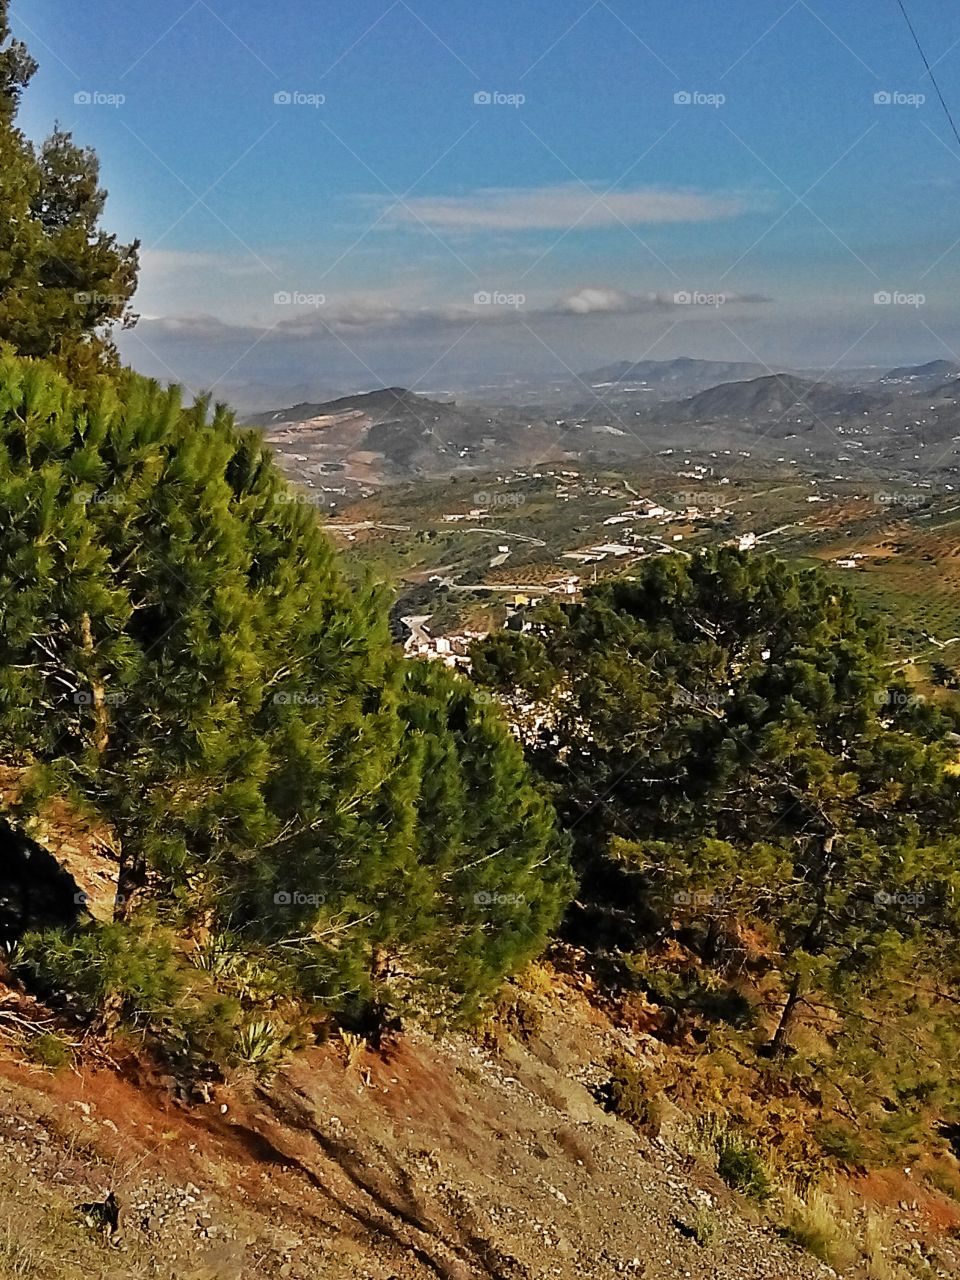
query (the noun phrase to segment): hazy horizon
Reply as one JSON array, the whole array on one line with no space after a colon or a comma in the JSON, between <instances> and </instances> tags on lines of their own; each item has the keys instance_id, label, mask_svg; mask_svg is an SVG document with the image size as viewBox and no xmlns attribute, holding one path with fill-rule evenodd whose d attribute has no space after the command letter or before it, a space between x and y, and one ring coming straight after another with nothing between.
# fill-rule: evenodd
<instances>
[{"instance_id":1,"label":"hazy horizon","mask_svg":"<svg viewBox=\"0 0 960 1280\"><path fill-rule=\"evenodd\" d=\"M460 2L363 0L348 10L292 0L266 21L253 0L218 7L201 0L137 11L115 0L69 12L53 0L14 8L13 26L43 57L22 111L26 130L39 138L53 116L101 156L110 228L143 241L138 327L121 337L122 356L142 372L212 389L242 409L389 384L435 389L515 377L564 377L609 361L695 357L795 368L888 366L958 356L956 196L960 181L957 143L898 11L865 14L847 0L824 11L801 0L774 12L754 5L733 14L716 0L636 17L603 0L534 0L520 9L495 3L482 14ZM923 0L914 16L938 78L950 87L960 60L960 16Z\"/></svg>"}]
</instances>

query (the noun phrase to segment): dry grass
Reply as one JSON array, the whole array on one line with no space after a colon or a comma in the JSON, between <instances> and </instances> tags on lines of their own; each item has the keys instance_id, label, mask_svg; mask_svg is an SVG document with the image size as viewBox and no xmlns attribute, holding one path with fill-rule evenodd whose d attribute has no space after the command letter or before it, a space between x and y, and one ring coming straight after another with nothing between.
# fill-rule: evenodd
<instances>
[{"instance_id":1,"label":"dry grass","mask_svg":"<svg viewBox=\"0 0 960 1280\"><path fill-rule=\"evenodd\" d=\"M523 971L514 978L514 984L522 990L532 995L537 995L552 999L556 995L557 983L557 977L552 965L543 961L536 961L530 963Z\"/></svg>"},{"instance_id":2,"label":"dry grass","mask_svg":"<svg viewBox=\"0 0 960 1280\"><path fill-rule=\"evenodd\" d=\"M786 1190L780 1195L785 1215L782 1229L789 1238L841 1273L856 1265L871 1280L910 1280L909 1272L889 1257L893 1238L893 1223L889 1215L875 1209L868 1209L865 1214L857 1212L863 1205L848 1192L816 1187L801 1195Z\"/></svg>"},{"instance_id":3,"label":"dry grass","mask_svg":"<svg viewBox=\"0 0 960 1280\"><path fill-rule=\"evenodd\" d=\"M784 1232L786 1236L828 1265L841 1271L853 1264L859 1252L850 1224L849 1206L844 1207L836 1196L820 1188L813 1188L803 1197L786 1191L782 1198L785 1210Z\"/></svg>"},{"instance_id":4,"label":"dry grass","mask_svg":"<svg viewBox=\"0 0 960 1280\"><path fill-rule=\"evenodd\" d=\"M76 1210L76 1188L51 1189L14 1164L5 1153L0 1155L0 1277L4 1280L238 1280L239 1262L226 1245L212 1246L203 1261L181 1259L165 1262L135 1233L123 1236L114 1247L102 1234L85 1226Z\"/></svg>"},{"instance_id":5,"label":"dry grass","mask_svg":"<svg viewBox=\"0 0 960 1280\"><path fill-rule=\"evenodd\" d=\"M352 1071L357 1068L367 1047L367 1043L364 1037L349 1031L341 1030L339 1034L339 1039L344 1050L347 1068Z\"/></svg>"},{"instance_id":6,"label":"dry grass","mask_svg":"<svg viewBox=\"0 0 960 1280\"><path fill-rule=\"evenodd\" d=\"M100 1235L87 1229L80 1220L70 1199L41 1185L27 1173L8 1167L5 1160L0 1176L0 1274L7 1280L147 1280L160 1275L147 1260L126 1249L114 1249L104 1243Z\"/></svg>"},{"instance_id":7,"label":"dry grass","mask_svg":"<svg viewBox=\"0 0 960 1280\"><path fill-rule=\"evenodd\" d=\"M887 1255L892 1243L892 1220L886 1215L872 1210L867 1213L863 1234L862 1250L869 1280L907 1280L907 1274L901 1266L891 1261Z\"/></svg>"}]
</instances>

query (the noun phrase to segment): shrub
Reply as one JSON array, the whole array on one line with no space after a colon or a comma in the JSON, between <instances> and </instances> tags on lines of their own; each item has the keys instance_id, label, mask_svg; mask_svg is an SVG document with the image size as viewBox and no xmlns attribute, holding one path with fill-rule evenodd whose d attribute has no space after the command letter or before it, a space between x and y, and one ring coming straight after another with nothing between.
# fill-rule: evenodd
<instances>
[{"instance_id":1,"label":"shrub","mask_svg":"<svg viewBox=\"0 0 960 1280\"><path fill-rule=\"evenodd\" d=\"M168 1012L180 1001L184 990L183 979L168 936L126 923L103 924L92 922L75 931L47 930L25 934L15 964L27 981L49 998L65 997L82 1016L109 1015L113 1024L145 1025L150 1019Z\"/></svg>"},{"instance_id":2,"label":"shrub","mask_svg":"<svg viewBox=\"0 0 960 1280\"><path fill-rule=\"evenodd\" d=\"M556 988L556 980L554 970L548 963L541 960L532 962L511 980L516 987L533 995L550 998L554 995Z\"/></svg>"},{"instance_id":3,"label":"shrub","mask_svg":"<svg viewBox=\"0 0 960 1280\"><path fill-rule=\"evenodd\" d=\"M925 1174L927 1180L933 1187L944 1195L960 1202L960 1179L951 1157L950 1162L942 1161L929 1167Z\"/></svg>"},{"instance_id":4,"label":"shrub","mask_svg":"<svg viewBox=\"0 0 960 1280\"><path fill-rule=\"evenodd\" d=\"M825 1153L837 1160L852 1166L862 1166L868 1162L868 1152L862 1140L848 1126L826 1121L815 1128L815 1135Z\"/></svg>"},{"instance_id":5,"label":"shrub","mask_svg":"<svg viewBox=\"0 0 960 1280\"><path fill-rule=\"evenodd\" d=\"M660 1096L652 1091L644 1073L628 1055L622 1055L615 1060L612 1077L607 1088L607 1108L624 1119L639 1131L655 1137L659 1134L663 1116L663 1106Z\"/></svg>"},{"instance_id":6,"label":"shrub","mask_svg":"<svg viewBox=\"0 0 960 1280\"><path fill-rule=\"evenodd\" d=\"M340 1030L339 1037L345 1053L346 1064L349 1071L357 1068L367 1047L367 1043L364 1037L355 1033L345 1030Z\"/></svg>"},{"instance_id":7,"label":"shrub","mask_svg":"<svg viewBox=\"0 0 960 1280\"><path fill-rule=\"evenodd\" d=\"M268 1019L253 1019L241 1024L236 1034L235 1057L239 1063L253 1068L258 1075L268 1075L278 1068L289 1045L289 1037L285 1030Z\"/></svg>"},{"instance_id":8,"label":"shrub","mask_svg":"<svg viewBox=\"0 0 960 1280\"><path fill-rule=\"evenodd\" d=\"M219 932L189 954L190 963L204 974L208 974L218 989L236 998L245 1006L266 1006L281 1000L293 1000L297 993L296 973L277 950L253 946L237 936Z\"/></svg>"},{"instance_id":9,"label":"shrub","mask_svg":"<svg viewBox=\"0 0 960 1280\"><path fill-rule=\"evenodd\" d=\"M51 1071L59 1070L72 1063L73 1055L70 1046L57 1033L45 1032L35 1036L26 1044L26 1054L30 1061Z\"/></svg>"},{"instance_id":10,"label":"shrub","mask_svg":"<svg viewBox=\"0 0 960 1280\"><path fill-rule=\"evenodd\" d=\"M155 1027L155 1035L159 1048L172 1063L190 1073L206 1074L211 1066L221 1072L237 1063L240 1009L236 1000L213 991L191 991L187 1002L167 1014Z\"/></svg>"},{"instance_id":11,"label":"shrub","mask_svg":"<svg viewBox=\"0 0 960 1280\"><path fill-rule=\"evenodd\" d=\"M533 999L523 991L511 986L508 994L500 1003L495 1014L495 1021L513 1037L523 1043L529 1042L542 1029L542 1018L539 1008Z\"/></svg>"},{"instance_id":12,"label":"shrub","mask_svg":"<svg viewBox=\"0 0 960 1280\"><path fill-rule=\"evenodd\" d=\"M689 1228L693 1237L700 1246L705 1247L709 1246L716 1236L718 1228L716 1215L706 1208L699 1208L692 1216Z\"/></svg>"},{"instance_id":13,"label":"shrub","mask_svg":"<svg viewBox=\"0 0 960 1280\"><path fill-rule=\"evenodd\" d=\"M771 1193L771 1183L763 1160L756 1148L750 1141L726 1131L717 1142L717 1167L720 1177L732 1188L760 1202L768 1200Z\"/></svg>"},{"instance_id":14,"label":"shrub","mask_svg":"<svg viewBox=\"0 0 960 1280\"><path fill-rule=\"evenodd\" d=\"M245 1057L238 1030L240 1007L236 1000L217 991L211 980L183 961L166 933L142 921L135 923L91 923L71 932L51 930L26 934L16 957L16 966L23 979L47 998L64 1004L85 1019L97 1019L100 1031L110 1034L121 1028L147 1036L171 1063L192 1072L214 1065L219 1071Z\"/></svg>"}]
</instances>

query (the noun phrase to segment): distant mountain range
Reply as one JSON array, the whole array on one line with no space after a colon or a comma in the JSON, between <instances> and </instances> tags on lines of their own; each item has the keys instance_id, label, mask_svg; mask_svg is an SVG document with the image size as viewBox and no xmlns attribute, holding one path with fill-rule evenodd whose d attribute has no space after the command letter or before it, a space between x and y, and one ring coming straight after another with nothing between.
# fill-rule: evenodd
<instances>
[{"instance_id":1,"label":"distant mountain range","mask_svg":"<svg viewBox=\"0 0 960 1280\"><path fill-rule=\"evenodd\" d=\"M759 363L723 362L682 357L670 360L620 361L598 367L579 374L575 382L601 392L611 389L616 393L629 388L649 395L651 399L683 399L724 384L753 381L767 377L792 377L813 383L839 387L873 389L879 394L887 392L913 392L945 388L960 378L960 364L941 359L918 365L903 366L886 371L876 368L817 370L767 366Z\"/></svg>"},{"instance_id":2,"label":"distant mountain range","mask_svg":"<svg viewBox=\"0 0 960 1280\"><path fill-rule=\"evenodd\" d=\"M894 399L889 395L875 395L861 390L851 390L813 381L788 374L777 374L715 386L674 405L666 406L668 414L677 420L707 422L723 419L734 419L751 423L760 422L773 415L783 418L808 420L818 417L841 415L848 418L886 410Z\"/></svg>"},{"instance_id":3,"label":"distant mountain range","mask_svg":"<svg viewBox=\"0 0 960 1280\"><path fill-rule=\"evenodd\" d=\"M689 396L717 385L757 378L771 371L761 364L709 361L681 357L673 360L644 360L636 362L622 361L596 368L579 375L578 382L599 390L612 386L621 389L631 386L656 394L658 398L673 399Z\"/></svg>"},{"instance_id":4,"label":"distant mountain range","mask_svg":"<svg viewBox=\"0 0 960 1280\"><path fill-rule=\"evenodd\" d=\"M247 423L261 430L292 478L318 493L318 502L333 504L362 490L413 479L528 467L542 462L580 460L590 464L645 459L666 447L784 449L784 441L802 433L805 452L843 461L845 448L859 450L856 457L889 464L910 456L925 444L960 442L960 366L943 360L888 370L845 371L841 378L770 372L759 365L682 359L666 361L620 362L600 367L571 382L563 404L484 405L434 399L397 386L253 415Z\"/></svg>"},{"instance_id":5,"label":"distant mountain range","mask_svg":"<svg viewBox=\"0 0 960 1280\"><path fill-rule=\"evenodd\" d=\"M960 377L960 365L941 358L918 366L908 366L892 369L882 376L879 381L882 386L903 387L913 391L926 390L937 390L947 387Z\"/></svg>"}]
</instances>

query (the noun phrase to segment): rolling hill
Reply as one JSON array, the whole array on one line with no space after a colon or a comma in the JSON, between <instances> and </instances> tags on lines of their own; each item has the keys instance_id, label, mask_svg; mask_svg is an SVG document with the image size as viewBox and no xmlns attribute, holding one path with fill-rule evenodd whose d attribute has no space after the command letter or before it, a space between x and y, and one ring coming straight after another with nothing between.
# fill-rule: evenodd
<instances>
[{"instance_id":1,"label":"rolling hill","mask_svg":"<svg viewBox=\"0 0 960 1280\"><path fill-rule=\"evenodd\" d=\"M801 378L789 373L729 383L713 387L672 406L672 416L679 421L709 422L724 419L733 419L749 423L764 422L772 417L809 421L819 418L840 416L851 418L885 410L891 402L891 397L842 388Z\"/></svg>"},{"instance_id":2,"label":"rolling hill","mask_svg":"<svg viewBox=\"0 0 960 1280\"><path fill-rule=\"evenodd\" d=\"M642 360L637 362L621 361L590 370L580 375L578 381L595 388L615 387L621 389L633 386L644 390L659 399L675 399L692 395L722 383L734 382L759 377L769 371L760 363L722 362L680 357L672 360Z\"/></svg>"},{"instance_id":3,"label":"rolling hill","mask_svg":"<svg viewBox=\"0 0 960 1280\"><path fill-rule=\"evenodd\" d=\"M568 456L563 430L541 413L511 408L484 408L433 399L396 387L341 398L324 404L304 404L253 416L246 424L262 430L291 477L306 486L333 493L351 492L362 486L388 484L423 476L450 474L454 470L488 470L502 466L521 465L548 457L559 459Z\"/></svg>"}]
</instances>

